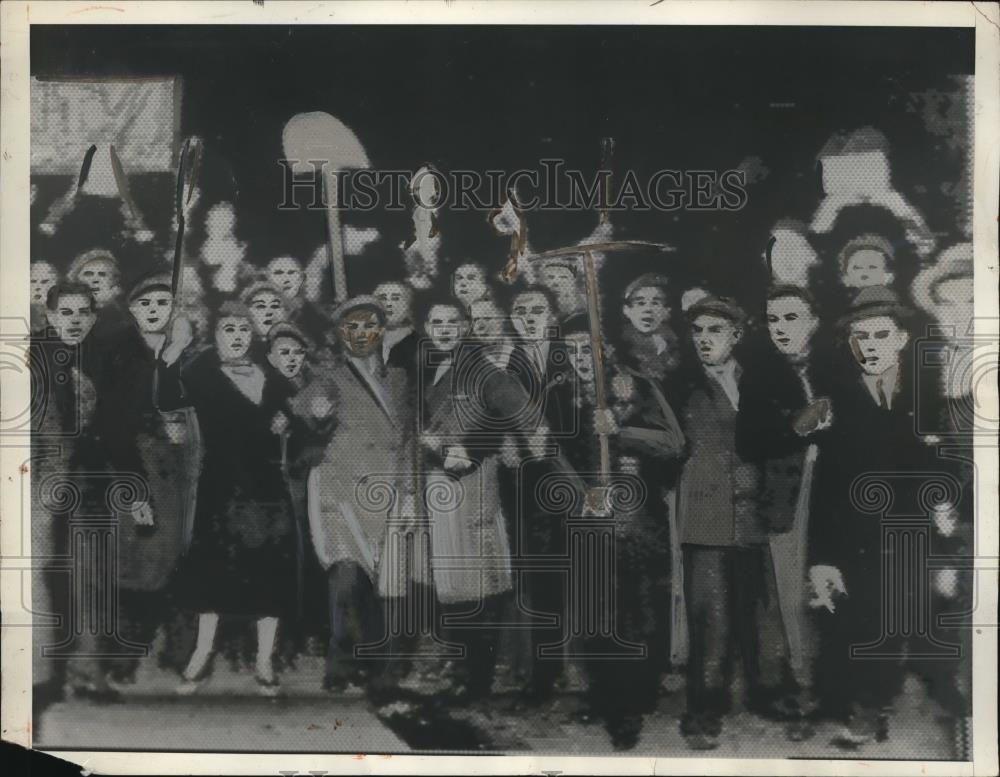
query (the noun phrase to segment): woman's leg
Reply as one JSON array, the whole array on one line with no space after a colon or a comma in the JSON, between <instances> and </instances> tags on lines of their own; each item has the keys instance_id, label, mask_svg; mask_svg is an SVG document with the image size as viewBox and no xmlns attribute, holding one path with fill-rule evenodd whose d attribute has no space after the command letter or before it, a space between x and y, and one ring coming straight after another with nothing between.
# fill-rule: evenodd
<instances>
[{"instance_id":1,"label":"woman's leg","mask_svg":"<svg viewBox=\"0 0 1000 777\"><path fill-rule=\"evenodd\" d=\"M274 681L273 659L276 636L278 625L278 617L268 616L256 620L257 642L256 673L258 677L266 681Z\"/></svg>"},{"instance_id":2,"label":"woman's leg","mask_svg":"<svg viewBox=\"0 0 1000 777\"><path fill-rule=\"evenodd\" d=\"M200 613L198 621L198 631L194 651L183 673L185 679L192 680L203 672L214 650L214 642L220 616L216 613Z\"/></svg>"}]
</instances>

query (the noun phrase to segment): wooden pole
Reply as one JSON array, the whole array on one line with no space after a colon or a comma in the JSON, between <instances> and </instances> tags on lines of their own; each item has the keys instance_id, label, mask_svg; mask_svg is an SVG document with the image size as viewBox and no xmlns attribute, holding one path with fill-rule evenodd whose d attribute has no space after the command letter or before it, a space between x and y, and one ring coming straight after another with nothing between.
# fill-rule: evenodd
<instances>
[{"instance_id":1,"label":"wooden pole","mask_svg":"<svg viewBox=\"0 0 1000 777\"><path fill-rule=\"evenodd\" d=\"M343 238L339 216L337 180L335 170L328 174L324 168L322 173L324 184L324 195L326 199L327 230L335 301L339 303L345 301L348 297L344 251Z\"/></svg>"},{"instance_id":2,"label":"wooden pole","mask_svg":"<svg viewBox=\"0 0 1000 777\"><path fill-rule=\"evenodd\" d=\"M587 297L589 310L590 338L594 365L596 402L599 414L605 415L607 408L605 385L604 360L601 335L599 303L596 269L591 250L585 250L583 254ZM600 451L600 481L602 486L609 486L611 465L610 458L610 442L607 433L599 433Z\"/></svg>"}]
</instances>

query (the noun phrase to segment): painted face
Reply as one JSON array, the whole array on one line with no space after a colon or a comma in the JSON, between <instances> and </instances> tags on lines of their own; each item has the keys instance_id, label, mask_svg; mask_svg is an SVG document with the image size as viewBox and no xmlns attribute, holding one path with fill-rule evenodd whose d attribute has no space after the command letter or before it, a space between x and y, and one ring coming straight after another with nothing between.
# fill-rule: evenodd
<instances>
[{"instance_id":1,"label":"painted face","mask_svg":"<svg viewBox=\"0 0 1000 777\"><path fill-rule=\"evenodd\" d=\"M57 279L57 273L53 266L47 262L42 261L31 262L30 273L30 282L31 304L36 305L43 305L46 303L48 292Z\"/></svg>"},{"instance_id":2,"label":"painted face","mask_svg":"<svg viewBox=\"0 0 1000 777\"><path fill-rule=\"evenodd\" d=\"M268 280L287 298L293 298L298 295L303 281L303 274L301 266L298 261L289 256L274 258L267 266Z\"/></svg>"},{"instance_id":3,"label":"painted face","mask_svg":"<svg viewBox=\"0 0 1000 777\"><path fill-rule=\"evenodd\" d=\"M542 340L554 323L554 315L548 300L544 295L536 292L527 292L519 295L515 298L511 313L511 320L518 334L529 340Z\"/></svg>"},{"instance_id":4,"label":"painted face","mask_svg":"<svg viewBox=\"0 0 1000 777\"><path fill-rule=\"evenodd\" d=\"M306 348L298 339L291 337L277 337L273 343L268 354L268 360L273 367L284 376L291 378L299 374L305 359Z\"/></svg>"},{"instance_id":5,"label":"painted face","mask_svg":"<svg viewBox=\"0 0 1000 777\"><path fill-rule=\"evenodd\" d=\"M488 292L484 272L477 264L462 264L453 272L453 295L468 307L474 302L485 298Z\"/></svg>"},{"instance_id":6,"label":"painted face","mask_svg":"<svg viewBox=\"0 0 1000 777\"><path fill-rule=\"evenodd\" d=\"M141 331L149 333L161 332L168 324L173 308L173 298L170 292L165 290L153 290L144 293L130 303L129 309Z\"/></svg>"},{"instance_id":7,"label":"painted face","mask_svg":"<svg viewBox=\"0 0 1000 777\"><path fill-rule=\"evenodd\" d=\"M850 330L850 338L852 342L852 352L866 374L879 375L898 364L901 351L908 341L908 334L899 327L893 318L886 316L878 316L857 321L852 324Z\"/></svg>"},{"instance_id":8,"label":"painted face","mask_svg":"<svg viewBox=\"0 0 1000 777\"><path fill-rule=\"evenodd\" d=\"M251 298L249 306L256 334L264 336L273 324L286 320L286 313L281 298L272 292L268 291L260 291Z\"/></svg>"},{"instance_id":9,"label":"painted face","mask_svg":"<svg viewBox=\"0 0 1000 777\"><path fill-rule=\"evenodd\" d=\"M215 332L215 342L220 357L223 362L236 360L242 358L250 348L253 332L251 323L247 318L239 316L226 316L217 322Z\"/></svg>"},{"instance_id":10,"label":"painted face","mask_svg":"<svg viewBox=\"0 0 1000 777\"><path fill-rule=\"evenodd\" d=\"M741 336L741 330L731 321L725 317L703 314L696 317L691 324L691 329L695 346L700 360L705 366L716 366L724 364L731 358L734 348Z\"/></svg>"},{"instance_id":11,"label":"painted face","mask_svg":"<svg viewBox=\"0 0 1000 777\"><path fill-rule=\"evenodd\" d=\"M376 313L372 310L358 309L346 315L338 327L339 336L347 351L352 355L358 357L365 357L376 351L382 340L384 329Z\"/></svg>"},{"instance_id":12,"label":"painted face","mask_svg":"<svg viewBox=\"0 0 1000 777\"><path fill-rule=\"evenodd\" d=\"M876 285L886 285L891 283L894 276L888 270L886 257L882 252L874 249L864 249L854 252L847 261L842 278L843 285L850 288L861 288Z\"/></svg>"},{"instance_id":13,"label":"painted face","mask_svg":"<svg viewBox=\"0 0 1000 777\"><path fill-rule=\"evenodd\" d=\"M770 337L776 348L783 354L790 356L801 356L808 352L810 341L818 326L819 320L804 300L797 296L788 296L767 301L767 319Z\"/></svg>"},{"instance_id":14,"label":"painted face","mask_svg":"<svg viewBox=\"0 0 1000 777\"><path fill-rule=\"evenodd\" d=\"M543 268L541 275L541 282L552 291L556 298L561 312L568 313L574 310L578 305L580 298L576 277L569 268L559 265L549 265Z\"/></svg>"},{"instance_id":15,"label":"painted face","mask_svg":"<svg viewBox=\"0 0 1000 777\"><path fill-rule=\"evenodd\" d=\"M88 335L96 320L96 314L93 307L91 298L84 294L64 294L59 297L56 309L46 311L49 324L56 330L59 338L65 343L71 345L79 344Z\"/></svg>"},{"instance_id":16,"label":"painted face","mask_svg":"<svg viewBox=\"0 0 1000 777\"><path fill-rule=\"evenodd\" d=\"M430 308L425 326L425 330L437 350L444 351L453 351L468 329L468 321L463 313L454 305L435 305Z\"/></svg>"},{"instance_id":17,"label":"painted face","mask_svg":"<svg viewBox=\"0 0 1000 777\"><path fill-rule=\"evenodd\" d=\"M587 384L594 379L594 363L592 347L589 336L583 333L577 333L566 337L569 357L576 374Z\"/></svg>"},{"instance_id":18,"label":"painted face","mask_svg":"<svg viewBox=\"0 0 1000 777\"><path fill-rule=\"evenodd\" d=\"M400 283L391 282L381 284L374 290L374 295L379 301L385 311L388 329L405 325L410 319L410 314L411 295L409 289Z\"/></svg>"},{"instance_id":19,"label":"painted face","mask_svg":"<svg viewBox=\"0 0 1000 777\"><path fill-rule=\"evenodd\" d=\"M635 329L641 333L648 334L659 328L669 317L669 310L665 293L660 287L643 287L634 291L623 307L623 313Z\"/></svg>"},{"instance_id":20,"label":"painted face","mask_svg":"<svg viewBox=\"0 0 1000 777\"><path fill-rule=\"evenodd\" d=\"M934 311L938 324L955 338L963 338L973 335L972 324L974 309L974 282L972 277L956 277L941 282L934 288L934 295L938 303Z\"/></svg>"},{"instance_id":21,"label":"painted face","mask_svg":"<svg viewBox=\"0 0 1000 777\"><path fill-rule=\"evenodd\" d=\"M96 259L83 266L79 274L79 281L90 286L95 301L98 306L102 306L114 300L120 290L118 284L118 272L114 263L106 259Z\"/></svg>"},{"instance_id":22,"label":"painted face","mask_svg":"<svg viewBox=\"0 0 1000 777\"><path fill-rule=\"evenodd\" d=\"M486 339L502 337L505 330L505 317L501 309L492 300L480 300L470 305L470 314L472 321L472 331L475 337Z\"/></svg>"}]
</instances>

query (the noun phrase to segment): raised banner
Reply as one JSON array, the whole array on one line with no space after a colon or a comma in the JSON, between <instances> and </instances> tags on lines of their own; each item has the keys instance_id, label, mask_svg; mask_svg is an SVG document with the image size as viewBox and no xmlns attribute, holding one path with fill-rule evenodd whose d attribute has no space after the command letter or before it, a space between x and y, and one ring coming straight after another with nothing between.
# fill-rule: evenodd
<instances>
[{"instance_id":1,"label":"raised banner","mask_svg":"<svg viewBox=\"0 0 1000 777\"><path fill-rule=\"evenodd\" d=\"M78 175L83 157L90 145L114 145L125 169L131 173L171 172L175 169L180 117L181 80L173 77L123 80L46 80L31 78L31 168L34 175Z\"/></svg>"}]
</instances>

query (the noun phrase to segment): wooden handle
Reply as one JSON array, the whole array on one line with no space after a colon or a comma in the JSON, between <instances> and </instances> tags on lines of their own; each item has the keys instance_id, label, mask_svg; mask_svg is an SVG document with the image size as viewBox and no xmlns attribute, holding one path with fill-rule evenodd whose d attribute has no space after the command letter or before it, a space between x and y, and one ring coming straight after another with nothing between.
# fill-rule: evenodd
<instances>
[{"instance_id":1,"label":"wooden handle","mask_svg":"<svg viewBox=\"0 0 1000 777\"><path fill-rule=\"evenodd\" d=\"M339 303L344 301L348 298L348 294L344 256L343 239L337 204L337 178L333 175L327 176L324 171L324 183L326 203L328 242L330 257L335 301Z\"/></svg>"},{"instance_id":2,"label":"wooden handle","mask_svg":"<svg viewBox=\"0 0 1000 777\"><path fill-rule=\"evenodd\" d=\"M584 262L586 289L589 309L590 339L594 364L596 401L599 412L603 415L607 409L604 375L604 360L600 327L600 317L596 270L592 254L588 249L584 254ZM610 442L607 434L599 434L601 485L607 485L610 481Z\"/></svg>"}]
</instances>

